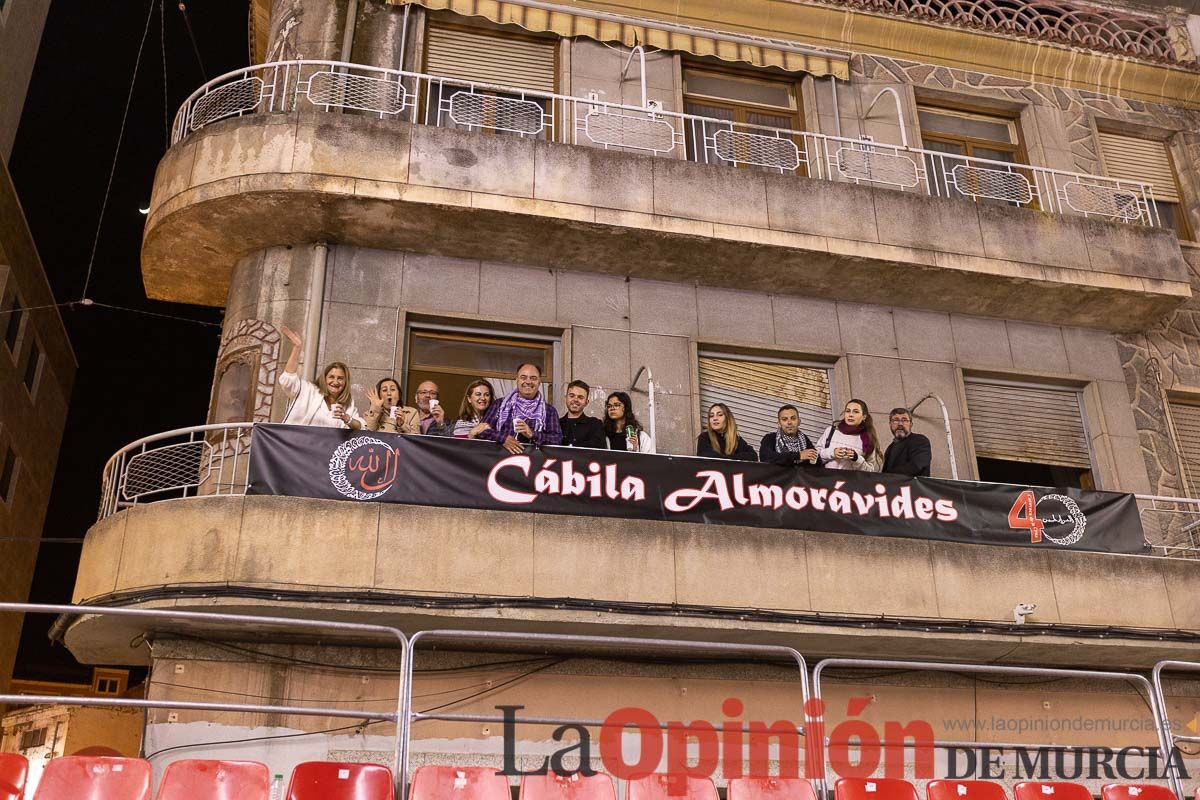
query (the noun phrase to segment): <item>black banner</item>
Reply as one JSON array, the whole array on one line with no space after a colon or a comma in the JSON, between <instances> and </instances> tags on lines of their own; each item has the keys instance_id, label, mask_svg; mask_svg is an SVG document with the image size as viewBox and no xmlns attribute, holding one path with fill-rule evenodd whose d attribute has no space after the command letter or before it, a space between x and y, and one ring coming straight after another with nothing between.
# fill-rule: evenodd
<instances>
[{"instance_id":1,"label":"black banner","mask_svg":"<svg viewBox=\"0 0 1200 800\"><path fill-rule=\"evenodd\" d=\"M737 525L1118 553L1144 553L1143 534L1134 496L1124 494L840 471L787 468L769 464L556 447L529 450L517 456L487 442L286 425L256 425L253 432L248 493L500 510Z\"/></svg>"}]
</instances>

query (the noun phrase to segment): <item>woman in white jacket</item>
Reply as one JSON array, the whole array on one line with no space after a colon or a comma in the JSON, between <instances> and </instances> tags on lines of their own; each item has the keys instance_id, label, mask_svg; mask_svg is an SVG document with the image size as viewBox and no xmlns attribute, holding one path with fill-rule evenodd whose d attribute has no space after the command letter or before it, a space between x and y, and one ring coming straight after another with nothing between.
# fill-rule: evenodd
<instances>
[{"instance_id":1,"label":"woman in white jacket","mask_svg":"<svg viewBox=\"0 0 1200 800\"><path fill-rule=\"evenodd\" d=\"M344 428L359 430L363 429L363 421L351 399L349 368L341 362L333 362L326 367L321 378L316 384L300 377L297 370L302 341L301 337L286 326L280 326L280 331L292 344L292 350L278 381L291 400L282 423Z\"/></svg>"},{"instance_id":2,"label":"woman in white jacket","mask_svg":"<svg viewBox=\"0 0 1200 800\"><path fill-rule=\"evenodd\" d=\"M876 472L881 471L882 457L875 428L866 403L857 399L852 399L845 404L842 420L827 428L816 441L822 465L828 469L843 469Z\"/></svg>"},{"instance_id":3,"label":"woman in white jacket","mask_svg":"<svg viewBox=\"0 0 1200 800\"><path fill-rule=\"evenodd\" d=\"M654 441L644 429L634 414L630 397L626 392L612 392L606 400L605 431L608 449L655 454L656 450Z\"/></svg>"}]
</instances>

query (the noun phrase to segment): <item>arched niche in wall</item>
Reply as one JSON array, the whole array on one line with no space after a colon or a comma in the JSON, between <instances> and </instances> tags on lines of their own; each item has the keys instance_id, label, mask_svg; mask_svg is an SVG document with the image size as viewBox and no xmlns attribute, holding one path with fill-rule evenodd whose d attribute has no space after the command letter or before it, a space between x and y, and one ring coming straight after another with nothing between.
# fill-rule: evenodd
<instances>
[{"instance_id":1,"label":"arched niche in wall","mask_svg":"<svg viewBox=\"0 0 1200 800\"><path fill-rule=\"evenodd\" d=\"M222 343L218 355L208 416L209 424L223 424L241 422L269 422L273 404L280 346L280 334L274 326L262 320L244 320L238 324Z\"/></svg>"}]
</instances>

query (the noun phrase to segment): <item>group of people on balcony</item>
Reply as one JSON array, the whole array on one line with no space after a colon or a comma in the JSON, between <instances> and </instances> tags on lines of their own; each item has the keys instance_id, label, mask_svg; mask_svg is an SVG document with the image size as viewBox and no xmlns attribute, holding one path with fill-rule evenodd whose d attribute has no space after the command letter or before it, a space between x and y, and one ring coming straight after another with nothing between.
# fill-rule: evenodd
<instances>
[{"instance_id":1,"label":"group of people on balcony","mask_svg":"<svg viewBox=\"0 0 1200 800\"><path fill-rule=\"evenodd\" d=\"M448 414L440 402L438 384L427 380L416 386L415 407L404 406L400 385L394 378L384 378L366 393L371 406L360 415L351 397L349 368L343 362L331 362L315 384L297 375L302 339L283 325L280 330L294 345L278 382L291 399L283 423L474 439L496 442L513 454L521 453L525 446L563 445L655 454L655 442L637 418L629 394L617 391L607 395L603 420L586 414L591 388L582 379L569 382L564 395L566 414L560 417L551 402L544 397L541 369L533 363L521 364L516 373L516 388L499 398L489 380L477 379L468 384L456 414ZM814 442L801 430L798 407L788 404L777 410L778 430L764 436L757 451L739 435L733 411L722 402L708 408L705 429L696 439L696 456L771 463L785 466L894 473L916 476L929 476L932 452L928 438L912 431L912 413L905 407L894 408L888 418L893 441L885 447L881 442L866 403L856 398L846 402L841 418L828 426Z\"/></svg>"}]
</instances>

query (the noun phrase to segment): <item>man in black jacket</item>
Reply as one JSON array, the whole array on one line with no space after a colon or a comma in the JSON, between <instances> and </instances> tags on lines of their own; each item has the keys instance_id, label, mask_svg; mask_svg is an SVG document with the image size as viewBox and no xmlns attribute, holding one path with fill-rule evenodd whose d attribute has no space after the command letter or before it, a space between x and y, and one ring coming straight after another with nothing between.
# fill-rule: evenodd
<instances>
[{"instance_id":1,"label":"man in black jacket","mask_svg":"<svg viewBox=\"0 0 1200 800\"><path fill-rule=\"evenodd\" d=\"M799 428L800 421L797 407L790 405L783 405L777 413L779 430L764 436L760 444L759 461L766 463L772 463L780 465L797 465L807 467L817 466L819 462L818 454L812 442Z\"/></svg>"},{"instance_id":2,"label":"man in black jacket","mask_svg":"<svg viewBox=\"0 0 1200 800\"><path fill-rule=\"evenodd\" d=\"M567 387L565 394L565 405L568 413L559 420L562 430L562 445L569 446L604 449L608 446L603 424L600 419L586 415L584 412L590 396L590 386L582 380L574 380Z\"/></svg>"},{"instance_id":3,"label":"man in black jacket","mask_svg":"<svg viewBox=\"0 0 1200 800\"><path fill-rule=\"evenodd\" d=\"M899 407L890 411L889 424L894 440L887 448L884 459L883 472L901 474L913 477L930 476L931 446L928 438L921 434L912 432L912 414L907 408Z\"/></svg>"}]
</instances>

